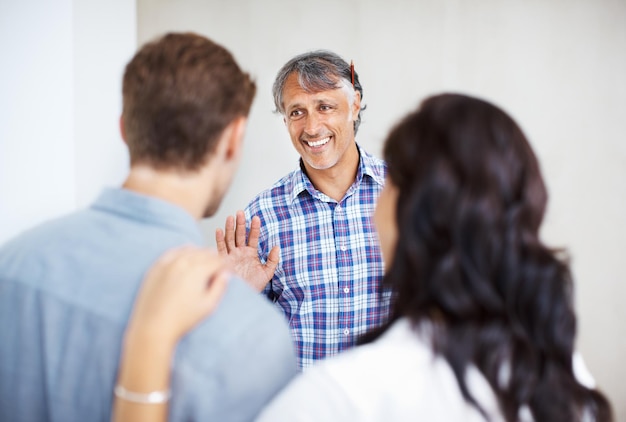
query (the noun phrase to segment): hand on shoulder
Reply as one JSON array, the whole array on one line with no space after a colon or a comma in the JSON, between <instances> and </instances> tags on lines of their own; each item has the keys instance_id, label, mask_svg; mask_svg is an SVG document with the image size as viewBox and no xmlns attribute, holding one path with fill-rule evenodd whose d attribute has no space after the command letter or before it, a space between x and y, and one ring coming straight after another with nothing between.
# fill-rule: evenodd
<instances>
[{"instance_id":1,"label":"hand on shoulder","mask_svg":"<svg viewBox=\"0 0 626 422\"><path fill-rule=\"evenodd\" d=\"M155 336L164 342L175 345L177 341L216 308L226 289L228 278L224 260L215 252L208 249L193 247L184 247L169 251L159 258L146 275L135 302L134 309L127 330L127 335L137 334Z\"/></svg>"}]
</instances>

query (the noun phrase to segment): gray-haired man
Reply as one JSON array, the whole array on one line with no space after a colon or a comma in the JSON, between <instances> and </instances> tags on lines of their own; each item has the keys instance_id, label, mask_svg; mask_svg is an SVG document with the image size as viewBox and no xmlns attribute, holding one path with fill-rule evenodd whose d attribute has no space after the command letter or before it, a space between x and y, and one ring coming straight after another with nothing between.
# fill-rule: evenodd
<instances>
[{"instance_id":1,"label":"gray-haired man","mask_svg":"<svg viewBox=\"0 0 626 422\"><path fill-rule=\"evenodd\" d=\"M272 90L277 111L281 113L293 144L300 155L299 167L253 199L244 212L237 213L236 223L231 217L227 220L225 233L218 229L216 236L219 251L230 255L244 277L278 306L288 319L302 370L316 361L338 353L355 345L358 336L384 322L387 318L390 294L382 289L383 265L376 232L371 218L385 179L386 167L382 161L368 154L356 143L355 138L361 119L363 91L354 67L332 52L314 51L297 56L286 63L278 73ZM262 271L252 271L253 247L259 255L256 259L266 263ZM248 241L246 245L246 222L248 222Z\"/></svg>"}]
</instances>

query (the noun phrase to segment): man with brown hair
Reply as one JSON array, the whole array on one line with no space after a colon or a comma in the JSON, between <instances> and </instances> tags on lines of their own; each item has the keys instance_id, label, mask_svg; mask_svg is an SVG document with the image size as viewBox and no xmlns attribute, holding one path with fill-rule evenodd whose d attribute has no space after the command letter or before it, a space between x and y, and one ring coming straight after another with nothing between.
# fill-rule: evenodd
<instances>
[{"instance_id":1,"label":"man with brown hair","mask_svg":"<svg viewBox=\"0 0 626 422\"><path fill-rule=\"evenodd\" d=\"M247 117L255 92L255 85L226 49L197 34L169 34L142 47L126 67L123 82L123 112L120 127L130 153L131 169L121 188L105 190L91 207L32 229L0 247L0 421L109 421L122 338L134 298L146 270L166 250L179 246L205 244L197 221L216 212L238 166ZM116 389L116 394L124 400L158 407L171 396L170 420L250 420L297 371L289 331L281 315L239 279L233 278L217 310L180 343L171 374L172 391L132 391Z\"/></svg>"}]
</instances>

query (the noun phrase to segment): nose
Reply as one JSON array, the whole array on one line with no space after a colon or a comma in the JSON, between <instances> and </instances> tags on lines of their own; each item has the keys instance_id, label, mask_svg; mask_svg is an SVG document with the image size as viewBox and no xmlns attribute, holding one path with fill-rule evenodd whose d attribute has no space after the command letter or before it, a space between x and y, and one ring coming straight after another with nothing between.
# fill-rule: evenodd
<instances>
[{"instance_id":1,"label":"nose","mask_svg":"<svg viewBox=\"0 0 626 422\"><path fill-rule=\"evenodd\" d=\"M305 118L304 132L306 136L312 138L316 137L319 133L320 124L320 120L316 113L309 113Z\"/></svg>"}]
</instances>

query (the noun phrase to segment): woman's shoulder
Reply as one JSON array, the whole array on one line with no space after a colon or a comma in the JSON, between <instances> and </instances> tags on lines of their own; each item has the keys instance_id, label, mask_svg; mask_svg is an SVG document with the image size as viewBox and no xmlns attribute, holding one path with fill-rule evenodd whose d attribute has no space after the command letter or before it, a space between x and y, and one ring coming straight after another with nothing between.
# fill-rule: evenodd
<instances>
[{"instance_id":1,"label":"woman's shoulder","mask_svg":"<svg viewBox=\"0 0 626 422\"><path fill-rule=\"evenodd\" d=\"M392 383L398 377L405 377L407 373L418 372L425 375L424 368L427 370L435 357L430 346L430 340L428 334L428 326L414 326L406 319L400 319L390 326L388 330L375 341L355 348L322 363L323 370L331 376L346 382L351 382L362 385L359 374L366 379L375 375L381 381L388 380ZM358 371L354 368L368 368L368 372Z\"/></svg>"},{"instance_id":2,"label":"woman's shoulder","mask_svg":"<svg viewBox=\"0 0 626 422\"><path fill-rule=\"evenodd\" d=\"M361 415L378 415L393 420L403 420L412 416L417 416L442 420L456 420L461 417L465 420L482 420L480 414L466 402L462 395L451 367L444 358L434 353L431 338L431 326L427 323L415 325L406 319L399 319L376 341L356 348L323 362L317 370L341 389L352 404L352 408ZM486 402L487 407L491 410L494 398L492 391L485 379L476 371L469 371L473 373L468 381L473 394Z\"/></svg>"}]
</instances>

